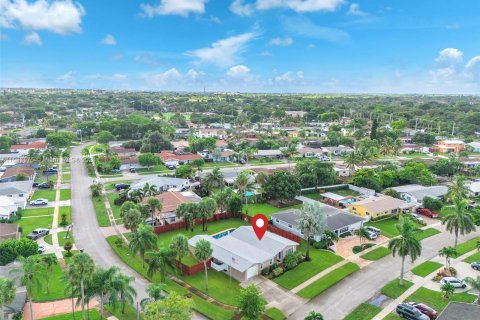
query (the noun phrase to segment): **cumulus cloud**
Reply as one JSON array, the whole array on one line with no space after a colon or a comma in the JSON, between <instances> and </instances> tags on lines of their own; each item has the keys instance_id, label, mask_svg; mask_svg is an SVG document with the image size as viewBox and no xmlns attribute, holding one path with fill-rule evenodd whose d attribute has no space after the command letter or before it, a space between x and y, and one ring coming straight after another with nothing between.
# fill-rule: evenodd
<instances>
[{"instance_id":1,"label":"cumulus cloud","mask_svg":"<svg viewBox=\"0 0 480 320\"><path fill-rule=\"evenodd\" d=\"M157 15L180 15L185 17L192 13L203 14L205 11L205 4L207 0L161 0L158 5L142 4L140 6L143 12L147 17L151 18Z\"/></svg>"},{"instance_id":2,"label":"cumulus cloud","mask_svg":"<svg viewBox=\"0 0 480 320\"><path fill-rule=\"evenodd\" d=\"M38 45L38 46L42 45L42 41L41 38L38 33L37 33L33 31L24 36L23 43L27 45Z\"/></svg>"},{"instance_id":3,"label":"cumulus cloud","mask_svg":"<svg viewBox=\"0 0 480 320\"><path fill-rule=\"evenodd\" d=\"M232 67L227 71L227 75L232 78L241 78L246 76L249 74L250 70L251 69L244 65L237 65Z\"/></svg>"},{"instance_id":4,"label":"cumulus cloud","mask_svg":"<svg viewBox=\"0 0 480 320\"><path fill-rule=\"evenodd\" d=\"M162 73L149 74L144 77L145 80L147 84L153 87L160 87L168 85L172 83L172 82L176 82L182 79L182 75L176 68L172 68Z\"/></svg>"},{"instance_id":5,"label":"cumulus cloud","mask_svg":"<svg viewBox=\"0 0 480 320\"><path fill-rule=\"evenodd\" d=\"M276 82L289 82L293 81L293 76L292 72L288 71L274 78Z\"/></svg>"},{"instance_id":6,"label":"cumulus cloud","mask_svg":"<svg viewBox=\"0 0 480 320\"><path fill-rule=\"evenodd\" d=\"M363 11L360 9L360 5L357 3L351 3L348 10L347 14L349 15L360 16L364 16L368 15L368 13Z\"/></svg>"},{"instance_id":7,"label":"cumulus cloud","mask_svg":"<svg viewBox=\"0 0 480 320\"><path fill-rule=\"evenodd\" d=\"M463 61L463 52L458 49L454 48L446 48L441 51L440 52L438 56L435 60L435 61L443 63L459 63Z\"/></svg>"},{"instance_id":8,"label":"cumulus cloud","mask_svg":"<svg viewBox=\"0 0 480 320\"><path fill-rule=\"evenodd\" d=\"M0 27L9 28L20 28L30 30L47 30L55 33L62 34L77 33L81 31L81 26L82 18L85 14L84 8L77 2L73 2L70 0L56 0L52 1L40 0L29 2L25 0L1 0L0 11Z\"/></svg>"},{"instance_id":9,"label":"cumulus cloud","mask_svg":"<svg viewBox=\"0 0 480 320\"><path fill-rule=\"evenodd\" d=\"M476 56L469 60L465 67L468 69L470 69L474 68L478 66L480 66L480 56Z\"/></svg>"},{"instance_id":10,"label":"cumulus cloud","mask_svg":"<svg viewBox=\"0 0 480 320\"><path fill-rule=\"evenodd\" d=\"M229 37L215 42L209 47L203 48L188 52L186 54L197 58L200 63L207 63L216 65L223 68L229 67L235 64L239 58L239 55L245 50L248 43L255 38L256 34L251 32Z\"/></svg>"},{"instance_id":11,"label":"cumulus cloud","mask_svg":"<svg viewBox=\"0 0 480 320\"><path fill-rule=\"evenodd\" d=\"M344 0L258 0L248 3L242 0L236 0L230 5L230 10L237 15L251 15L256 10L285 9L289 9L301 13L306 12L327 11L334 11L346 1Z\"/></svg>"},{"instance_id":12,"label":"cumulus cloud","mask_svg":"<svg viewBox=\"0 0 480 320\"><path fill-rule=\"evenodd\" d=\"M117 43L117 42L114 36L110 34L107 34L101 41L102 44L107 45L116 45Z\"/></svg>"},{"instance_id":13,"label":"cumulus cloud","mask_svg":"<svg viewBox=\"0 0 480 320\"><path fill-rule=\"evenodd\" d=\"M196 71L195 69L189 69L186 75L187 75L188 78L195 81L196 80L201 78L206 74L200 71Z\"/></svg>"},{"instance_id":14,"label":"cumulus cloud","mask_svg":"<svg viewBox=\"0 0 480 320\"><path fill-rule=\"evenodd\" d=\"M290 37L281 38L277 37L270 40L269 44L273 46L290 46L292 43L293 45L293 39Z\"/></svg>"}]
</instances>

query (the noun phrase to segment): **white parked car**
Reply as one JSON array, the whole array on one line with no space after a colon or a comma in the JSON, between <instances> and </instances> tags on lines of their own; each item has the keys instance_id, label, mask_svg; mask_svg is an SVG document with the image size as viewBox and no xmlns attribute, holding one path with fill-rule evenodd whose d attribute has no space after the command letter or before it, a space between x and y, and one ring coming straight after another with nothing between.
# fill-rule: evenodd
<instances>
[{"instance_id":1,"label":"white parked car","mask_svg":"<svg viewBox=\"0 0 480 320\"><path fill-rule=\"evenodd\" d=\"M458 288L465 288L466 286L465 282L457 278L453 277L445 277L440 280L440 284L445 285L443 284L448 283L452 285L453 287Z\"/></svg>"},{"instance_id":2,"label":"white parked car","mask_svg":"<svg viewBox=\"0 0 480 320\"><path fill-rule=\"evenodd\" d=\"M411 213L411 215L412 219L419 222L423 222L425 220L417 214L413 213Z\"/></svg>"},{"instance_id":3,"label":"white parked car","mask_svg":"<svg viewBox=\"0 0 480 320\"><path fill-rule=\"evenodd\" d=\"M39 205L48 205L48 201L49 200L40 198L32 201L30 201L30 205L36 206Z\"/></svg>"}]
</instances>

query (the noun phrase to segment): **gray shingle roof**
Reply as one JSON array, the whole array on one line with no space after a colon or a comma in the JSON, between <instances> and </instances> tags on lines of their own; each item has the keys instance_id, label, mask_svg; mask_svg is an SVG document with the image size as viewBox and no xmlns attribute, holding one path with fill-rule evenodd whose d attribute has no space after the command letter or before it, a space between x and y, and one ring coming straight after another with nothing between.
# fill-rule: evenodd
<instances>
[{"instance_id":1,"label":"gray shingle roof","mask_svg":"<svg viewBox=\"0 0 480 320\"><path fill-rule=\"evenodd\" d=\"M391 188L398 192L403 193L407 193L411 195L417 199L421 201L426 196L434 198L438 198L444 196L448 191L448 187L444 186L423 186L416 184L409 185L399 186Z\"/></svg>"},{"instance_id":2,"label":"gray shingle roof","mask_svg":"<svg viewBox=\"0 0 480 320\"><path fill-rule=\"evenodd\" d=\"M22 181L10 182L0 183L0 195L7 195L23 193L29 193L32 189L34 180L28 180L26 181Z\"/></svg>"},{"instance_id":3,"label":"gray shingle roof","mask_svg":"<svg viewBox=\"0 0 480 320\"><path fill-rule=\"evenodd\" d=\"M437 320L455 320L459 319L466 320L476 320L480 319L480 305L471 304L456 302L450 302L440 315L438 316Z\"/></svg>"}]
</instances>

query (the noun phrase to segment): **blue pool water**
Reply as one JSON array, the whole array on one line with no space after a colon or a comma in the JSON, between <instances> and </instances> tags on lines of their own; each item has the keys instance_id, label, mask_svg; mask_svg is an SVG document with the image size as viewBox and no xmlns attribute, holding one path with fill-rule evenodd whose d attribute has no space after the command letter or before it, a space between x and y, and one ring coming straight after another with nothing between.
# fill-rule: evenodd
<instances>
[{"instance_id":1,"label":"blue pool water","mask_svg":"<svg viewBox=\"0 0 480 320\"><path fill-rule=\"evenodd\" d=\"M249 197L254 196L254 192L250 191L246 191L245 194L246 197Z\"/></svg>"},{"instance_id":2,"label":"blue pool water","mask_svg":"<svg viewBox=\"0 0 480 320\"><path fill-rule=\"evenodd\" d=\"M213 235L212 236L213 238L218 239L228 235L234 231L236 229L234 228L230 228L232 229L228 229L220 232Z\"/></svg>"}]
</instances>

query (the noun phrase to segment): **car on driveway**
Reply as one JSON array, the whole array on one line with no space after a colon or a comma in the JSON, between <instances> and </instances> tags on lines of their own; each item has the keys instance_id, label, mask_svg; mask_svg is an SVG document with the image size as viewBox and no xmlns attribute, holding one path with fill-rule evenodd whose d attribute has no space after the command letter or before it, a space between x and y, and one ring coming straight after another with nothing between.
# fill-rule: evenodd
<instances>
[{"instance_id":1,"label":"car on driveway","mask_svg":"<svg viewBox=\"0 0 480 320\"><path fill-rule=\"evenodd\" d=\"M39 245L38 248L38 254L41 254L46 251L45 245Z\"/></svg>"},{"instance_id":2,"label":"car on driveway","mask_svg":"<svg viewBox=\"0 0 480 320\"><path fill-rule=\"evenodd\" d=\"M32 240L36 240L47 235L48 235L50 230L48 229L47 229L38 228L34 230L29 234L28 233L27 238Z\"/></svg>"},{"instance_id":3,"label":"car on driveway","mask_svg":"<svg viewBox=\"0 0 480 320\"><path fill-rule=\"evenodd\" d=\"M38 189L50 189L51 187L51 185L49 183L45 182L41 183L40 182L37 186Z\"/></svg>"},{"instance_id":4,"label":"car on driveway","mask_svg":"<svg viewBox=\"0 0 480 320\"><path fill-rule=\"evenodd\" d=\"M440 284L443 285L447 283L451 284L454 288L465 288L466 286L465 282L457 278L453 277L445 277L440 280Z\"/></svg>"},{"instance_id":5,"label":"car on driveway","mask_svg":"<svg viewBox=\"0 0 480 320\"><path fill-rule=\"evenodd\" d=\"M471 265L471 267L475 270L480 271L480 262L472 262Z\"/></svg>"},{"instance_id":6,"label":"car on driveway","mask_svg":"<svg viewBox=\"0 0 480 320\"><path fill-rule=\"evenodd\" d=\"M418 222L422 222L425 220L417 214L413 213L411 213L411 216L413 220Z\"/></svg>"},{"instance_id":7,"label":"car on driveway","mask_svg":"<svg viewBox=\"0 0 480 320\"><path fill-rule=\"evenodd\" d=\"M121 170L119 169L112 169L111 172L116 174L121 173Z\"/></svg>"},{"instance_id":8,"label":"car on driveway","mask_svg":"<svg viewBox=\"0 0 480 320\"><path fill-rule=\"evenodd\" d=\"M176 168L176 166L172 164L168 164L167 163L166 168L170 170L175 170Z\"/></svg>"},{"instance_id":9,"label":"car on driveway","mask_svg":"<svg viewBox=\"0 0 480 320\"><path fill-rule=\"evenodd\" d=\"M419 214L432 218L438 218L438 213L430 210L431 209L425 208L419 208L415 211Z\"/></svg>"},{"instance_id":10,"label":"car on driveway","mask_svg":"<svg viewBox=\"0 0 480 320\"><path fill-rule=\"evenodd\" d=\"M396 307L396 311L399 316L403 318L414 320L430 320L429 316L428 316L424 314L418 309L412 305L408 303L401 303Z\"/></svg>"},{"instance_id":11,"label":"car on driveway","mask_svg":"<svg viewBox=\"0 0 480 320\"><path fill-rule=\"evenodd\" d=\"M115 187L117 191L124 190L130 188L130 184L120 183L119 184L115 184Z\"/></svg>"},{"instance_id":12,"label":"car on driveway","mask_svg":"<svg viewBox=\"0 0 480 320\"><path fill-rule=\"evenodd\" d=\"M43 173L50 174L58 174L58 170L56 169L51 168L45 171L43 171Z\"/></svg>"},{"instance_id":13,"label":"car on driveway","mask_svg":"<svg viewBox=\"0 0 480 320\"><path fill-rule=\"evenodd\" d=\"M46 199L41 198L34 200L30 201L30 205L34 206L47 205L48 205L48 200Z\"/></svg>"},{"instance_id":14,"label":"car on driveway","mask_svg":"<svg viewBox=\"0 0 480 320\"><path fill-rule=\"evenodd\" d=\"M370 240L374 240L378 238L378 234L374 232L367 230L369 237Z\"/></svg>"},{"instance_id":15,"label":"car on driveway","mask_svg":"<svg viewBox=\"0 0 480 320\"><path fill-rule=\"evenodd\" d=\"M428 316L432 320L437 318L437 312L433 309L427 305L426 304L411 302L409 302L407 303L413 306L417 309L421 311L423 314Z\"/></svg>"},{"instance_id":16,"label":"car on driveway","mask_svg":"<svg viewBox=\"0 0 480 320\"><path fill-rule=\"evenodd\" d=\"M370 232L372 232L376 234L377 234L377 236L381 234L381 230L375 227L371 226L367 226L365 229Z\"/></svg>"}]
</instances>

